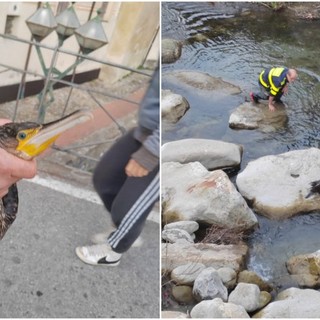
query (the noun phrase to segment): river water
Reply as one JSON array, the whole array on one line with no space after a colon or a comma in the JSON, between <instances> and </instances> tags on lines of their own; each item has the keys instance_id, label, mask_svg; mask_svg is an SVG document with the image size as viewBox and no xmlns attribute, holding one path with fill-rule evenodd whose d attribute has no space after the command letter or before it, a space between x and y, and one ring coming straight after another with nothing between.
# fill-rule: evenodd
<instances>
[{"instance_id":1,"label":"river water","mask_svg":"<svg viewBox=\"0 0 320 320\"><path fill-rule=\"evenodd\" d=\"M263 156L312 147L319 147L320 143L320 67L318 62L320 42L320 22L300 20L292 17L285 12L275 13L259 4L238 3L172 2L162 2L162 37L184 41L181 58L173 64L162 64L162 74L179 70L190 70L204 72L241 87L242 93L234 96L224 97L211 94L199 94L197 90L191 91L177 84L162 82L163 89L169 89L185 97L189 102L191 107L184 117L175 125L163 124L162 143L187 138L198 138L215 139L244 145L244 152L240 171L244 169L248 162ZM320 212L315 212L282 221L273 221L258 215L260 228L252 234L249 240L250 254L247 264L249 270L253 270L280 289L295 285L290 279L285 266L285 260L294 255L313 252L320 249ZM286 127L273 132L261 132L257 130L233 130L228 127L230 113L245 100L251 90L257 88L257 78L262 69L273 65L293 67L298 70L299 80L290 86L289 93L283 100L287 106L288 122Z\"/></svg>"}]
</instances>

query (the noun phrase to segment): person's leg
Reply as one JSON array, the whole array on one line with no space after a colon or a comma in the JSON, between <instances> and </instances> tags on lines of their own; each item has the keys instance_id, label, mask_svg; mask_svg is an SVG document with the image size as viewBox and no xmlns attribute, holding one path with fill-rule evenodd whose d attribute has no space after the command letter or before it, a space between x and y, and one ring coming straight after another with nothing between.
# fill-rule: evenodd
<instances>
[{"instance_id":1,"label":"person's leg","mask_svg":"<svg viewBox=\"0 0 320 320\"><path fill-rule=\"evenodd\" d=\"M76 254L83 262L94 265L117 266L120 262L122 254L130 248L141 232L147 217L155 203L159 197L159 168L156 168L145 177L139 178L127 178L125 183L118 194L112 206L111 214L114 222L118 227L109 237L105 244L98 244L90 246L76 247Z\"/></svg>"},{"instance_id":2,"label":"person's leg","mask_svg":"<svg viewBox=\"0 0 320 320\"><path fill-rule=\"evenodd\" d=\"M133 131L131 130L118 140L102 157L95 169L93 176L93 182L95 189L99 195L108 211L111 212L112 204L119 191L127 178L125 171L125 167L131 157L131 154L138 150L141 144L133 138Z\"/></svg>"},{"instance_id":3,"label":"person's leg","mask_svg":"<svg viewBox=\"0 0 320 320\"><path fill-rule=\"evenodd\" d=\"M155 203L159 198L159 166L146 176L139 178L129 177L121 189L114 201L111 211L113 221L118 228L109 236L108 241L114 251L118 253L122 253L128 250L140 234L145 223L147 217L151 211Z\"/></svg>"},{"instance_id":4,"label":"person's leg","mask_svg":"<svg viewBox=\"0 0 320 320\"><path fill-rule=\"evenodd\" d=\"M259 92L253 93L255 92L251 92L250 95L251 101L257 103L260 101L258 100L268 100L269 98L269 94L267 90L259 83Z\"/></svg>"}]
</instances>

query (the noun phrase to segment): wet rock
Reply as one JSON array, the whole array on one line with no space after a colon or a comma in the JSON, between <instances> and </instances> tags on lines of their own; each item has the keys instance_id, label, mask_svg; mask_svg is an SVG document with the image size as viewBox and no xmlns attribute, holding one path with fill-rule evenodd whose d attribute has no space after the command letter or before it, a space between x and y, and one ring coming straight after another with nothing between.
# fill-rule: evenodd
<instances>
[{"instance_id":1,"label":"wet rock","mask_svg":"<svg viewBox=\"0 0 320 320\"><path fill-rule=\"evenodd\" d=\"M175 40L171 39L162 39L161 46L161 59L162 63L170 63L174 62L180 58L182 50L182 42L180 41Z\"/></svg>"},{"instance_id":2,"label":"wet rock","mask_svg":"<svg viewBox=\"0 0 320 320\"><path fill-rule=\"evenodd\" d=\"M245 245L221 245L197 243L198 244L191 244L187 242L182 243L166 244L161 244L161 250L162 268L164 273L170 273L177 267L191 263L201 263L208 267L212 267L217 270L223 267L230 267L238 273L243 269L248 251L248 247Z\"/></svg>"},{"instance_id":3,"label":"wet rock","mask_svg":"<svg viewBox=\"0 0 320 320\"><path fill-rule=\"evenodd\" d=\"M227 301L228 297L228 293L227 289L224 285L217 272L214 268L210 267L211 268L207 268L200 273L196 279L193 286L193 295L196 299L198 301L215 299L216 298L220 298L224 301Z\"/></svg>"},{"instance_id":4,"label":"wet rock","mask_svg":"<svg viewBox=\"0 0 320 320\"><path fill-rule=\"evenodd\" d=\"M232 289L235 287L237 278L237 274L232 268L226 267L222 267L224 268L219 268L217 271L222 281L227 288L228 289Z\"/></svg>"},{"instance_id":5,"label":"wet rock","mask_svg":"<svg viewBox=\"0 0 320 320\"><path fill-rule=\"evenodd\" d=\"M163 221L170 222L185 220L201 221L221 227L236 229L240 231L250 229L257 224L257 218L227 176L222 170L218 170L210 172L198 162L183 164L168 162L162 165L162 205Z\"/></svg>"},{"instance_id":6,"label":"wet rock","mask_svg":"<svg viewBox=\"0 0 320 320\"><path fill-rule=\"evenodd\" d=\"M284 105L280 104L276 104L276 111L274 112L269 111L268 106L262 103L256 104L249 102L245 102L232 112L229 119L229 127L233 129L249 129L247 130L258 129L264 132L270 132L275 131L286 126L288 121L288 117Z\"/></svg>"},{"instance_id":7,"label":"wet rock","mask_svg":"<svg viewBox=\"0 0 320 320\"><path fill-rule=\"evenodd\" d=\"M168 229L162 231L162 239L171 243L174 243L181 239L183 239L191 243L193 243L194 242L191 236L187 231L179 229Z\"/></svg>"},{"instance_id":8,"label":"wet rock","mask_svg":"<svg viewBox=\"0 0 320 320\"><path fill-rule=\"evenodd\" d=\"M185 98L178 94L176 94L169 90L162 90L161 93L161 113L162 119L163 119L171 123L175 123L179 121L184 115L188 110L190 106L188 102Z\"/></svg>"},{"instance_id":9,"label":"wet rock","mask_svg":"<svg viewBox=\"0 0 320 320\"><path fill-rule=\"evenodd\" d=\"M213 90L214 91L219 94L230 95L237 94L241 93L241 89L239 87L227 82L226 82L219 78L211 76L207 73L191 71L175 71L173 72L162 74L162 78L167 82L177 84L202 91L209 91L211 94Z\"/></svg>"},{"instance_id":10,"label":"wet rock","mask_svg":"<svg viewBox=\"0 0 320 320\"><path fill-rule=\"evenodd\" d=\"M278 219L287 218L302 212L309 212L320 209L320 203L319 199L320 195L316 193L307 198L305 197L309 194L311 182L320 178L320 150L316 148L310 148L310 149L291 151L283 154L266 156L253 161L249 162L246 168L237 176L236 183L239 191L252 205L256 212L273 219Z\"/></svg>"},{"instance_id":11,"label":"wet rock","mask_svg":"<svg viewBox=\"0 0 320 320\"><path fill-rule=\"evenodd\" d=\"M205 139L184 139L165 143L162 147L161 152L162 158L162 162L177 162L184 164L198 161L209 170L230 167L235 167L240 165L243 151L243 147L240 145L221 141Z\"/></svg>"},{"instance_id":12,"label":"wet rock","mask_svg":"<svg viewBox=\"0 0 320 320\"><path fill-rule=\"evenodd\" d=\"M254 284L242 283L238 283L238 284L234 290L230 293L228 301L229 302L239 305L243 306L247 312L252 312L258 309L259 308L260 296L260 290L258 286Z\"/></svg>"},{"instance_id":13,"label":"wet rock","mask_svg":"<svg viewBox=\"0 0 320 320\"><path fill-rule=\"evenodd\" d=\"M300 286L305 287L310 287L312 288L320 286L320 250L313 253L299 255L291 257L286 263L287 268L289 273L292 275L294 280L297 281Z\"/></svg>"},{"instance_id":14,"label":"wet rock","mask_svg":"<svg viewBox=\"0 0 320 320\"><path fill-rule=\"evenodd\" d=\"M253 316L253 318L318 318L320 314L320 292L312 289L307 289L289 288L279 293L274 301L270 303L264 308Z\"/></svg>"},{"instance_id":15,"label":"wet rock","mask_svg":"<svg viewBox=\"0 0 320 320\"><path fill-rule=\"evenodd\" d=\"M238 275L238 282L249 283L258 285L261 291L265 291L270 292L273 290L272 286L270 285L266 282L258 275L255 272L247 270L242 270Z\"/></svg>"},{"instance_id":16,"label":"wet rock","mask_svg":"<svg viewBox=\"0 0 320 320\"><path fill-rule=\"evenodd\" d=\"M172 294L173 296L176 300L177 301L181 303L192 303L194 300L192 291L192 287L186 285L182 285L180 286L174 286L172 289Z\"/></svg>"},{"instance_id":17,"label":"wet rock","mask_svg":"<svg viewBox=\"0 0 320 320\"><path fill-rule=\"evenodd\" d=\"M221 298L217 298L212 300L203 301L196 305L191 311L191 318L209 318L213 319L222 318L250 318L246 311L242 306L231 303L224 303Z\"/></svg>"},{"instance_id":18,"label":"wet rock","mask_svg":"<svg viewBox=\"0 0 320 320\"><path fill-rule=\"evenodd\" d=\"M180 229L184 230L190 234L191 235L196 231L199 229L199 225L197 222L193 221L177 221L179 222L175 222L167 224L164 226L164 230L173 229Z\"/></svg>"},{"instance_id":19,"label":"wet rock","mask_svg":"<svg viewBox=\"0 0 320 320\"><path fill-rule=\"evenodd\" d=\"M206 268L204 264L200 263L190 263L183 265L179 266L172 270L171 275L171 280L175 281L178 284L193 285L193 284L195 280L202 271Z\"/></svg>"}]
</instances>

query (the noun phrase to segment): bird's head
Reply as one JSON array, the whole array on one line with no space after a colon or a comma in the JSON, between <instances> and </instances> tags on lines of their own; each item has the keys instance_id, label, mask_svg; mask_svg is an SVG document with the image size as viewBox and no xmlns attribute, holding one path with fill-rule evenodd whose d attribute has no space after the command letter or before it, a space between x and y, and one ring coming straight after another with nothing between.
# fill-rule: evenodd
<instances>
[{"instance_id":1,"label":"bird's head","mask_svg":"<svg viewBox=\"0 0 320 320\"><path fill-rule=\"evenodd\" d=\"M69 115L55 121L45 124L40 124L33 122L8 123L0 127L0 147L10 153L27 160L34 158L51 146L60 135L60 134L78 124L86 121L92 119L92 115L89 111L78 110Z\"/></svg>"}]
</instances>

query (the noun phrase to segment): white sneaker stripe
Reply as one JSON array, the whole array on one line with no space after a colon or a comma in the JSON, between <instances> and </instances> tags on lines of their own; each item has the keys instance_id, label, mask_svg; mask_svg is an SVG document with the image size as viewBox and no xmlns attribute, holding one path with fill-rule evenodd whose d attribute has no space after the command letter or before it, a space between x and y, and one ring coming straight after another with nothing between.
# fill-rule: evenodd
<instances>
[{"instance_id":1,"label":"white sneaker stripe","mask_svg":"<svg viewBox=\"0 0 320 320\"><path fill-rule=\"evenodd\" d=\"M125 216L118 228L115 232L110 238L108 242L112 247L116 247L121 240L128 232L144 211L145 208L149 206L157 199L159 187L158 188L159 180L159 174L157 174L148 187L144 192L138 199L129 211Z\"/></svg>"}]
</instances>

